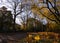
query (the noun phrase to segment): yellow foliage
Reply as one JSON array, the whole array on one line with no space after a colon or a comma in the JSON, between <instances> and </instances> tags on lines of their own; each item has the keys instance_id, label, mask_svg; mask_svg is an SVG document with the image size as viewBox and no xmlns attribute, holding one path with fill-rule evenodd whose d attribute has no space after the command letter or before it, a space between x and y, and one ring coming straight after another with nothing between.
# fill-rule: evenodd
<instances>
[{"instance_id":1,"label":"yellow foliage","mask_svg":"<svg viewBox=\"0 0 60 43\"><path fill-rule=\"evenodd\" d=\"M39 9L41 9L39 7L35 6L33 6L31 10L34 14L37 14L41 17L39 18L43 18L43 16L41 14Z\"/></svg>"},{"instance_id":2,"label":"yellow foliage","mask_svg":"<svg viewBox=\"0 0 60 43\"><path fill-rule=\"evenodd\" d=\"M53 14L48 17L55 20L55 16Z\"/></svg>"},{"instance_id":3,"label":"yellow foliage","mask_svg":"<svg viewBox=\"0 0 60 43\"><path fill-rule=\"evenodd\" d=\"M45 17L41 14L42 12L45 16L49 17L50 15L49 16L49 12L48 8L42 6L41 8L35 5L33 5L33 7L31 9L34 14L37 14L41 17L39 18L43 18Z\"/></svg>"},{"instance_id":4,"label":"yellow foliage","mask_svg":"<svg viewBox=\"0 0 60 43\"><path fill-rule=\"evenodd\" d=\"M54 29L57 25L56 23L49 22L47 27L50 29Z\"/></svg>"},{"instance_id":5,"label":"yellow foliage","mask_svg":"<svg viewBox=\"0 0 60 43\"><path fill-rule=\"evenodd\" d=\"M46 17L52 19L52 20L56 20L56 19L54 15L54 14L51 13L48 9L48 8L42 6L42 8L39 7L35 5L33 5L32 9L31 9L34 14L38 14L40 17L41 18L42 18ZM53 8L52 11L54 11ZM47 20L49 20L48 18Z\"/></svg>"},{"instance_id":6,"label":"yellow foliage","mask_svg":"<svg viewBox=\"0 0 60 43\"><path fill-rule=\"evenodd\" d=\"M21 25L21 30L26 30L26 25L22 24L24 25Z\"/></svg>"},{"instance_id":7,"label":"yellow foliage","mask_svg":"<svg viewBox=\"0 0 60 43\"><path fill-rule=\"evenodd\" d=\"M49 10L47 8L43 8L42 10L41 8L42 11L45 15L49 13Z\"/></svg>"},{"instance_id":8,"label":"yellow foliage","mask_svg":"<svg viewBox=\"0 0 60 43\"><path fill-rule=\"evenodd\" d=\"M34 39L38 41L39 39L40 41L40 39L39 35L35 36Z\"/></svg>"}]
</instances>

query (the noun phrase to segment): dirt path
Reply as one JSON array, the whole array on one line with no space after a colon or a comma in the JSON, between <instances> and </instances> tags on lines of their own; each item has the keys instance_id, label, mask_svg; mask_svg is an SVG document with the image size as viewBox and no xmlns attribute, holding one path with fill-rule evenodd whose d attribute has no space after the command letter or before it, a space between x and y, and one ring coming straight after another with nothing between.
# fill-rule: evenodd
<instances>
[{"instance_id":1,"label":"dirt path","mask_svg":"<svg viewBox=\"0 0 60 43\"><path fill-rule=\"evenodd\" d=\"M27 37L27 33L22 33L24 32L20 33L0 33L0 43L4 43L6 42L7 43L7 41L15 41L23 39L26 37ZM3 41L4 41L5 42L3 42Z\"/></svg>"},{"instance_id":2,"label":"dirt path","mask_svg":"<svg viewBox=\"0 0 60 43\"><path fill-rule=\"evenodd\" d=\"M26 32L22 32L18 33L0 33L0 43L24 43L23 40L27 37L28 37L29 34L35 34L31 36L38 35L39 34L40 35L44 35L45 36L49 34L53 35L51 36L56 36L56 38L58 34L50 32L47 34L45 33L47 32L35 32L37 33L33 32L24 33ZM41 36L41 38L42 38L42 37ZM29 40L29 39L28 38L28 40ZM30 40L30 42L31 42L31 41Z\"/></svg>"}]
</instances>

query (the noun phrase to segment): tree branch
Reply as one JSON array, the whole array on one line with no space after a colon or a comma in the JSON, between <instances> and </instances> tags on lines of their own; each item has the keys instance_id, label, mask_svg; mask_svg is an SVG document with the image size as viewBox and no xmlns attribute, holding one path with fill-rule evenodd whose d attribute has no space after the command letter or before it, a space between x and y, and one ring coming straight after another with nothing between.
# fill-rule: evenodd
<instances>
[{"instance_id":1,"label":"tree branch","mask_svg":"<svg viewBox=\"0 0 60 43\"><path fill-rule=\"evenodd\" d=\"M55 6L54 7L50 1L46 0L47 7L52 14L54 14L54 15L56 19L56 20L60 22L60 16L58 16L59 12L57 8ZM52 11L49 7L49 2L50 4L54 10L58 12L58 15L57 13Z\"/></svg>"}]
</instances>

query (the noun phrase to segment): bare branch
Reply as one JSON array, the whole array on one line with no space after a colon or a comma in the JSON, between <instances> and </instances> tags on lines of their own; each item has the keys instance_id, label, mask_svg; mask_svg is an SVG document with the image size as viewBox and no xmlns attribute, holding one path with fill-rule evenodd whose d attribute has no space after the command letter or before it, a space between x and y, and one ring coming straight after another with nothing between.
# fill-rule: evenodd
<instances>
[{"instance_id":1,"label":"bare branch","mask_svg":"<svg viewBox=\"0 0 60 43\"><path fill-rule=\"evenodd\" d=\"M7 0L7 1L13 8L13 4L11 0Z\"/></svg>"},{"instance_id":2,"label":"bare branch","mask_svg":"<svg viewBox=\"0 0 60 43\"><path fill-rule=\"evenodd\" d=\"M47 7L52 14L54 14L55 18L56 18L56 20L60 22L60 18L59 14L60 14L56 6L56 4L53 6L51 2L48 0L46 0ZM49 2L50 4L55 11L54 13L49 7ZM55 3L55 2L54 1L54 3ZM57 12L57 13L56 14L56 12Z\"/></svg>"},{"instance_id":3,"label":"bare branch","mask_svg":"<svg viewBox=\"0 0 60 43\"><path fill-rule=\"evenodd\" d=\"M55 22L60 25L57 21L46 16L40 11L41 14L48 19Z\"/></svg>"}]
</instances>

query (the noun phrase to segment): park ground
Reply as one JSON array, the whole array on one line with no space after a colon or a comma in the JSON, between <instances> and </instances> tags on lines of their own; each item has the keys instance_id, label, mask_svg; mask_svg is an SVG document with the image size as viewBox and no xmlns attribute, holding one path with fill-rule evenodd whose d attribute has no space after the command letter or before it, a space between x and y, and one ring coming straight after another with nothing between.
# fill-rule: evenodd
<instances>
[{"instance_id":1,"label":"park ground","mask_svg":"<svg viewBox=\"0 0 60 43\"><path fill-rule=\"evenodd\" d=\"M60 43L60 34L52 32L18 32L14 33L0 33L0 43Z\"/></svg>"}]
</instances>

